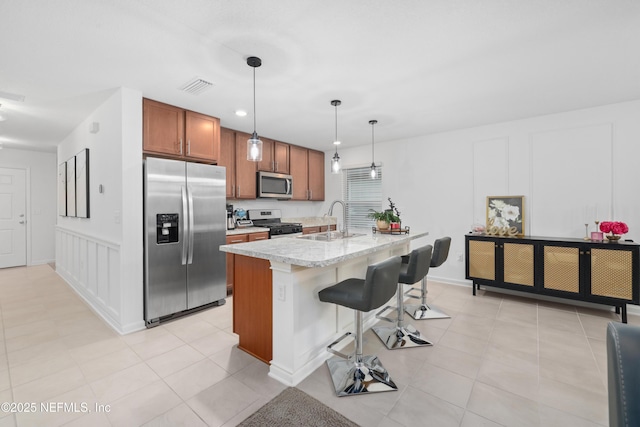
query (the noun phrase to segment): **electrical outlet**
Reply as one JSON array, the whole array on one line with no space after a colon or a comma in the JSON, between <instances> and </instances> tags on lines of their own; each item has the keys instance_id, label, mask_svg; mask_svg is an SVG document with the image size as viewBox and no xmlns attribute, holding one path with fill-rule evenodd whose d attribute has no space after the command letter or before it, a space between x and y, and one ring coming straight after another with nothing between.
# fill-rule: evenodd
<instances>
[{"instance_id":1,"label":"electrical outlet","mask_svg":"<svg viewBox=\"0 0 640 427\"><path fill-rule=\"evenodd\" d=\"M278 287L278 299L281 301L285 301L286 299L286 289L284 285L280 284Z\"/></svg>"},{"instance_id":2,"label":"electrical outlet","mask_svg":"<svg viewBox=\"0 0 640 427\"><path fill-rule=\"evenodd\" d=\"M462 253L458 253L457 256L457 260L460 262L464 261L463 260L463 255Z\"/></svg>"}]
</instances>

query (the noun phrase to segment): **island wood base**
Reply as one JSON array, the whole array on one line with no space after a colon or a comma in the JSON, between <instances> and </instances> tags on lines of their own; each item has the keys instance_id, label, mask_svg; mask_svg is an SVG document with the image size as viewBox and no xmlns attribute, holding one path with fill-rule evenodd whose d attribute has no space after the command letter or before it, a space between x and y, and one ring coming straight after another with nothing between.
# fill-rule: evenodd
<instances>
[{"instance_id":1,"label":"island wood base","mask_svg":"<svg viewBox=\"0 0 640 427\"><path fill-rule=\"evenodd\" d=\"M234 280L237 285L234 287L233 304L233 332L239 335L239 348L243 350L266 363L270 363L272 356L272 276L269 261L235 254Z\"/></svg>"}]
</instances>

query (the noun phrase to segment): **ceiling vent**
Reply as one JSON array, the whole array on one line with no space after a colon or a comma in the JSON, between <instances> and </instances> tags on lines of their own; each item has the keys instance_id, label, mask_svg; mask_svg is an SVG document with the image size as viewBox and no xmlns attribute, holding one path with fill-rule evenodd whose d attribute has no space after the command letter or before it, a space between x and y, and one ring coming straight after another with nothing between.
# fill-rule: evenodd
<instances>
[{"instance_id":1,"label":"ceiling vent","mask_svg":"<svg viewBox=\"0 0 640 427\"><path fill-rule=\"evenodd\" d=\"M212 87L213 87L213 83L196 77L183 85L180 89L181 90L194 95L198 95L202 93Z\"/></svg>"}]
</instances>

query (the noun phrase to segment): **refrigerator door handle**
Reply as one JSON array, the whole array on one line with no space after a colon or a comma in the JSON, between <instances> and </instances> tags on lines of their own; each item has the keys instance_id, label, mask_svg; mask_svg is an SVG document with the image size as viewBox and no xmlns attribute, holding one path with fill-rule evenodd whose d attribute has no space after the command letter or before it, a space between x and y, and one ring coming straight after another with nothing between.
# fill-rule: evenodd
<instances>
[{"instance_id":1,"label":"refrigerator door handle","mask_svg":"<svg viewBox=\"0 0 640 427\"><path fill-rule=\"evenodd\" d=\"M188 231L187 218L188 213L187 204L187 198L186 187L182 185L181 189L182 211L182 220L181 218L182 226L182 243L183 241L182 250L182 257L181 264L184 265L187 263L187 253L188 249L187 242L189 240L187 235Z\"/></svg>"},{"instance_id":2,"label":"refrigerator door handle","mask_svg":"<svg viewBox=\"0 0 640 427\"><path fill-rule=\"evenodd\" d=\"M192 264L193 260L194 242L194 219L193 200L193 196L191 191L187 185L187 191L186 189L188 202L189 220L189 236L188 253L188 257L187 264Z\"/></svg>"}]
</instances>

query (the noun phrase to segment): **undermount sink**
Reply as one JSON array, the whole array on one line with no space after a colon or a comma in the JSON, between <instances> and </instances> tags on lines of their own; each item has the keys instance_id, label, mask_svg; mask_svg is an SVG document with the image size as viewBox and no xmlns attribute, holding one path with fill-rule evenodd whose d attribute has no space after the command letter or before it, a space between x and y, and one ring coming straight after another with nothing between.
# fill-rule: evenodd
<instances>
[{"instance_id":1,"label":"undermount sink","mask_svg":"<svg viewBox=\"0 0 640 427\"><path fill-rule=\"evenodd\" d=\"M331 241L338 240L346 238L356 237L366 235L363 233L350 233L344 234L338 231L333 231L328 233L324 232L317 233L304 235L297 238L301 239L319 241Z\"/></svg>"}]
</instances>

